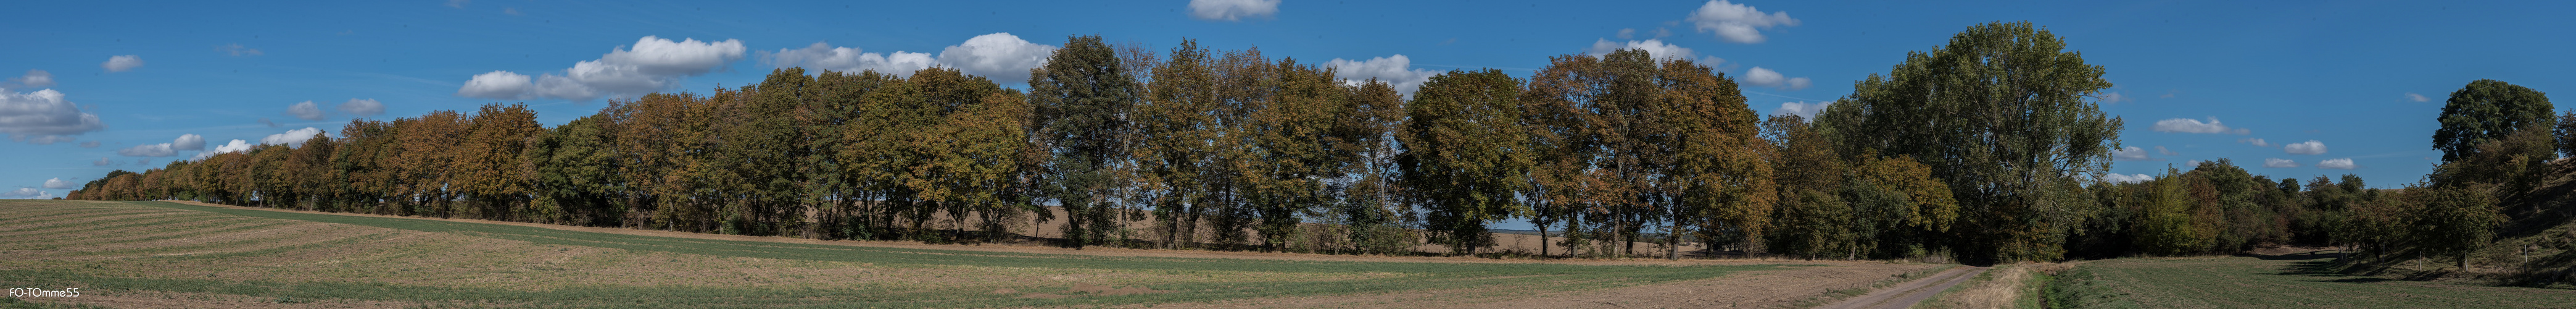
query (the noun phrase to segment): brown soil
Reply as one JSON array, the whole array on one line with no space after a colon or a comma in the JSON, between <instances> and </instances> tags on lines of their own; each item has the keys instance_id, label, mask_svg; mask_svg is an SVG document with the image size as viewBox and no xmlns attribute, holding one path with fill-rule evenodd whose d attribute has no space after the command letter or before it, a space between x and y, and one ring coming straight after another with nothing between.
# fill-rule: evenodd
<instances>
[{"instance_id":1,"label":"brown soil","mask_svg":"<svg viewBox=\"0 0 2576 309\"><path fill-rule=\"evenodd\" d=\"M1894 275L1935 267L1939 265L1862 262L1801 261L1800 264L1822 264L1816 266L1757 271L1725 277L1589 291L1534 291L1486 289L1428 290L1398 294L1352 295L1274 298L1153 306L1159 308L1300 308L1325 307L1491 308L1764 308L1787 307L1835 290L1865 288Z\"/></svg>"},{"instance_id":2,"label":"brown soil","mask_svg":"<svg viewBox=\"0 0 2576 309\"><path fill-rule=\"evenodd\" d=\"M1963 267L1953 269L1928 277L1820 307L1832 309L1895 309L1912 308L1917 304L1972 278L1985 271L1983 267Z\"/></svg>"},{"instance_id":3,"label":"brown soil","mask_svg":"<svg viewBox=\"0 0 2576 309\"><path fill-rule=\"evenodd\" d=\"M521 242L423 237L427 232L335 225L326 234L347 237L370 235L367 240L328 250L302 250L273 255L235 258L237 267L173 273L235 280L278 276L341 281L359 278L387 283L444 286L539 288L605 281L695 286L826 286L898 282L910 286L966 289L1035 299L1170 292L1137 286L1113 287L1124 279L1146 274L1104 274L1022 269L969 278L957 269L888 269L861 263L825 263L741 258L721 258L655 253L623 253L593 248L565 248ZM1489 308L1656 307L1781 307L1795 305L1834 291L1865 288L1899 274L1939 267L1931 264L1747 259L1495 259L1464 257L1406 257L1186 250L1158 250L1093 247L1080 250L1036 245L943 245L890 241L827 241L797 238L743 236L461 219L448 219L337 213L323 214L502 224L574 231L682 238L877 247L1109 256L1335 261L1462 263L1541 263L1643 265L1715 265L1782 264L1810 265L1748 272L1716 278L1607 289L1528 290L1524 287L1406 291L1397 293L1245 299L1207 303L1165 304L1154 307L1466 307ZM281 304L271 300L204 294L157 293L91 297L87 295L73 302L121 307L383 307L391 304L329 302ZM1058 281L1070 290L1050 293L978 283L994 279ZM1503 246L1525 246L1535 253L1536 235L1500 234ZM399 275L330 271L334 268L400 270ZM289 265L345 265L300 273L278 273L276 269L314 269ZM319 212L251 208L176 201L183 204L269 211L315 213ZM304 236L275 239L300 244L333 239ZM635 269L641 265L688 265L670 269ZM417 256L415 251L437 246L437 256ZM284 225L254 230L313 228L308 226ZM232 237L258 233L226 233Z\"/></svg>"}]
</instances>

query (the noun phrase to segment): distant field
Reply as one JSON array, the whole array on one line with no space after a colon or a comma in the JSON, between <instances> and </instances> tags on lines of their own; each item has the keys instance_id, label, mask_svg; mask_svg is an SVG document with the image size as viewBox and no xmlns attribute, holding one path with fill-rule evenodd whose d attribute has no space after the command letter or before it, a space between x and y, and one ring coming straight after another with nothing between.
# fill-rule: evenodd
<instances>
[{"instance_id":1,"label":"distant field","mask_svg":"<svg viewBox=\"0 0 2576 309\"><path fill-rule=\"evenodd\" d=\"M2314 272L2310 270L2332 260L2322 255L2292 255L2275 257L2240 257L2161 259L2122 259L2087 262L2059 274L2053 283L2082 295L2068 300L2065 292L2054 295L2061 304L2070 303L2087 308L2520 308L2576 308L2576 290L2480 286L2433 282L2400 281Z\"/></svg>"},{"instance_id":2,"label":"distant field","mask_svg":"<svg viewBox=\"0 0 2576 309\"><path fill-rule=\"evenodd\" d=\"M1438 297L1503 297L1615 288L1719 277L1746 271L1816 268L1865 274L1898 273L1927 266L1897 267L1691 263L1500 263L1452 260L1301 259L1129 256L857 246L819 242L722 240L576 231L506 224L253 210L152 202L0 201L0 287L83 288L80 298L30 298L26 301L157 307L251 306L763 306L812 306L941 307L1097 305L1221 302L1257 299L1420 293L1460 293Z\"/></svg>"}]
</instances>

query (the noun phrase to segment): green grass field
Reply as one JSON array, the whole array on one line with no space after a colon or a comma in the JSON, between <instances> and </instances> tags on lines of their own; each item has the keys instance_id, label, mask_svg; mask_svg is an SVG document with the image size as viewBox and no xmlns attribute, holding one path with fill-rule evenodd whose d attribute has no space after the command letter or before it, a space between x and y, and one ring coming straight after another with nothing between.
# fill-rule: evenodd
<instances>
[{"instance_id":1,"label":"green grass field","mask_svg":"<svg viewBox=\"0 0 2576 309\"><path fill-rule=\"evenodd\" d=\"M2566 308L2576 307L2576 290L2481 286L2436 282L2401 281L2372 277L2338 275L2321 271L2332 259L2325 255L2290 255L2286 256L2153 259L2122 259L2088 262L2062 272L2049 283L2052 307L2087 308Z\"/></svg>"},{"instance_id":2,"label":"green grass field","mask_svg":"<svg viewBox=\"0 0 2576 309\"><path fill-rule=\"evenodd\" d=\"M180 306L244 302L430 306L655 307L783 307L808 306L937 307L1107 305L1214 301L1293 296L1381 294L1431 290L1552 291L1604 288L1717 277L1740 271L1796 266L1768 265L1693 266L1341 261L1258 259L1130 257L894 248L784 242L716 240L571 231L512 225L249 210L153 202L0 201L0 287L83 288L83 296L164 299ZM1080 284L1150 288L1158 293L1085 293L1070 290Z\"/></svg>"}]
</instances>

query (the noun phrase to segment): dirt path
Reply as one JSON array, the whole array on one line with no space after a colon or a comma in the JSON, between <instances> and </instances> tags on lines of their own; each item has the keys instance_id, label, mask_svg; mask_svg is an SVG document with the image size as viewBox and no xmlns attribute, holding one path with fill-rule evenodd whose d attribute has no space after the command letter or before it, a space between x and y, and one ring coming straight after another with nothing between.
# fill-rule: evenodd
<instances>
[{"instance_id":1,"label":"dirt path","mask_svg":"<svg viewBox=\"0 0 2576 309\"><path fill-rule=\"evenodd\" d=\"M1969 279L1974 278L1988 269L1984 267L1960 267L1929 277L1824 306L1818 308L1839 309L1881 308L1892 309L1909 308Z\"/></svg>"}]
</instances>

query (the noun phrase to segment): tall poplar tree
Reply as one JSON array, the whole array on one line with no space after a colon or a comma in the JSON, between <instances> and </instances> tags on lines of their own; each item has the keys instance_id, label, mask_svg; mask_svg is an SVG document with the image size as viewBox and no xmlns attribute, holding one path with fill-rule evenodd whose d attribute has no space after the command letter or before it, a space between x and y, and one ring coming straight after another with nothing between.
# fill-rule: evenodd
<instances>
[{"instance_id":1,"label":"tall poplar tree","mask_svg":"<svg viewBox=\"0 0 2576 309\"><path fill-rule=\"evenodd\" d=\"M2062 38L2026 22L1973 25L1931 52L1912 52L1886 75L1875 74L1856 85L1853 93L1818 116L1817 127L1835 140L1842 152L1910 156L1933 168L1932 174L1950 184L1962 207L1964 224L1957 224L1947 242L1963 262L1980 263L2058 259L2065 234L2092 205L2080 185L2106 172L2122 121L2103 114L2089 97L2110 86L2101 67L2083 63L2080 53L2068 51Z\"/></svg>"}]
</instances>

